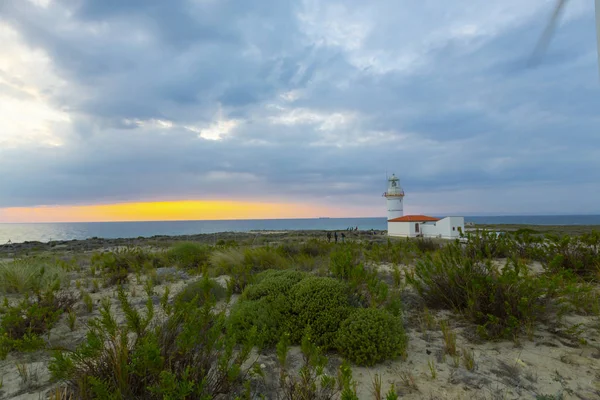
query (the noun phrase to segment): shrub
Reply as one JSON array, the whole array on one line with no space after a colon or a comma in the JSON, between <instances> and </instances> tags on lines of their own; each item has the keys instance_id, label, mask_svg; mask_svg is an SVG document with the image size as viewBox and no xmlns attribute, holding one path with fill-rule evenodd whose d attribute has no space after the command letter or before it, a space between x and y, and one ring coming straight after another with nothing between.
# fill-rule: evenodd
<instances>
[{"instance_id":1,"label":"shrub","mask_svg":"<svg viewBox=\"0 0 600 400\"><path fill-rule=\"evenodd\" d=\"M188 284L179 292L175 298L175 302L193 302L199 306L201 306L208 300L215 302L226 297L226 289L222 287L219 283L214 280L210 279L205 275L205 277L197 281ZM209 296L207 300L206 295Z\"/></svg>"},{"instance_id":2,"label":"shrub","mask_svg":"<svg viewBox=\"0 0 600 400\"><path fill-rule=\"evenodd\" d=\"M547 269L553 272L558 272L562 270L570 271L585 278L600 279L600 233L596 232L578 237L564 235L563 237L547 235L545 245L541 257Z\"/></svg>"},{"instance_id":3,"label":"shrub","mask_svg":"<svg viewBox=\"0 0 600 400\"><path fill-rule=\"evenodd\" d=\"M132 272L138 272L145 268L147 269L154 268L163 267L167 265L164 257L161 253L152 253L144 250L138 247L127 247L123 248L119 248L114 251L101 253L97 253L92 256L92 268L102 270L104 275L104 280L105 286L111 286L117 284L123 284L129 282L128 274Z\"/></svg>"},{"instance_id":4,"label":"shrub","mask_svg":"<svg viewBox=\"0 0 600 400\"><path fill-rule=\"evenodd\" d=\"M408 340L403 327L401 319L381 309L366 308L356 310L342 323L336 339L336 344L339 352L349 360L359 365L370 366L386 359L392 359L406 351Z\"/></svg>"},{"instance_id":5,"label":"shrub","mask_svg":"<svg viewBox=\"0 0 600 400\"><path fill-rule=\"evenodd\" d=\"M174 263L179 267L183 269L193 269L200 268L207 264L212 250L209 246L191 242L186 242L177 244L167 252L167 257L170 262Z\"/></svg>"},{"instance_id":6,"label":"shrub","mask_svg":"<svg viewBox=\"0 0 600 400\"><path fill-rule=\"evenodd\" d=\"M348 279L355 267L357 267L360 263L360 258L357 248L348 244L339 246L336 250L331 253L330 258L330 265L329 263L330 272L336 277L342 279Z\"/></svg>"},{"instance_id":7,"label":"shrub","mask_svg":"<svg viewBox=\"0 0 600 400\"><path fill-rule=\"evenodd\" d=\"M415 268L414 274L407 275L408 281L414 286L430 307L449 308L460 312L479 326L479 333L488 337L513 337L526 323L533 322L543 311L546 303L556 290L556 284L550 279L528 275L527 267L514 260L509 260L501 272L489 260L485 261L464 256L456 245L450 245L434 257L429 256L419 262Z\"/></svg>"},{"instance_id":8,"label":"shrub","mask_svg":"<svg viewBox=\"0 0 600 400\"><path fill-rule=\"evenodd\" d=\"M216 314L212 311L210 302L201 308L192 303L179 302L173 314L162 322L155 320L152 301L148 300L146 313L142 314L130 304L124 292L119 290L119 301L126 318L126 324L119 324L111 311L110 301L103 302L99 317L88 322L90 327L85 341L72 352L56 352L49 366L53 378L66 384L73 398L91 398L200 399L220 397L233 398L242 392L247 368L243 366L247 359L253 344L253 336L249 334L244 341L228 332L223 312Z\"/></svg>"},{"instance_id":9,"label":"shrub","mask_svg":"<svg viewBox=\"0 0 600 400\"><path fill-rule=\"evenodd\" d=\"M476 230L478 231L466 233L467 242L464 246L464 253L469 257L474 259L501 258L505 258L511 256L511 242L507 235L502 234L498 235L497 233L484 230Z\"/></svg>"},{"instance_id":10,"label":"shrub","mask_svg":"<svg viewBox=\"0 0 600 400\"><path fill-rule=\"evenodd\" d=\"M313 339L316 344L325 348L334 348L334 338L340 324L348 315L350 311L349 294L349 287L344 283L332 278L310 277L301 281L290 289L289 297L292 315L290 321L295 329L290 333L292 342L299 343L305 329L310 326L313 335Z\"/></svg>"},{"instance_id":11,"label":"shrub","mask_svg":"<svg viewBox=\"0 0 600 400\"><path fill-rule=\"evenodd\" d=\"M60 285L64 280L65 275L63 270L57 265L46 261L33 258L27 258L8 262L0 263L0 290L4 293L37 293L45 290L50 286Z\"/></svg>"}]
</instances>

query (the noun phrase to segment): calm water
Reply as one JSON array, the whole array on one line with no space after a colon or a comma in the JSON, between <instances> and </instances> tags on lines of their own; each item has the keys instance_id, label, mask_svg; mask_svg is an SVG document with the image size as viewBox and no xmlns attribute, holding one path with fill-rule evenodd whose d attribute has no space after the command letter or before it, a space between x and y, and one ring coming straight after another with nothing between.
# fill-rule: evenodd
<instances>
[{"instance_id":1,"label":"calm water","mask_svg":"<svg viewBox=\"0 0 600 400\"><path fill-rule=\"evenodd\" d=\"M387 230L386 218L332 218L330 219L289 219L267 220L241 220L134 222L71 223L8 224L0 224L0 245L8 242L41 241L83 239L94 237L109 238L121 238L150 237L156 235L180 235L225 232L241 232L255 230L342 230L352 226L357 226L362 230ZM481 224L526 224L549 225L600 225L600 214L591 216L505 216L465 217L465 221Z\"/></svg>"}]
</instances>

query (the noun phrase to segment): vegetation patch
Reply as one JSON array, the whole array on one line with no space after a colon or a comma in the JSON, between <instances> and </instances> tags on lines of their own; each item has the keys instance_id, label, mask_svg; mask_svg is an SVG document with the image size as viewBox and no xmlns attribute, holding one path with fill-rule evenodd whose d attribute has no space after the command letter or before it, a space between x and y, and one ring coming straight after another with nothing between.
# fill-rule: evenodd
<instances>
[{"instance_id":1,"label":"vegetation patch","mask_svg":"<svg viewBox=\"0 0 600 400\"><path fill-rule=\"evenodd\" d=\"M62 314L71 310L76 300L75 296L69 292L57 292L50 289L43 293L32 297L27 297L14 306L8 306L4 311L0 325L0 358L4 359L10 351L16 350L21 351L33 351L45 346L44 340L40 337L54 326Z\"/></svg>"},{"instance_id":2,"label":"vegetation patch","mask_svg":"<svg viewBox=\"0 0 600 400\"><path fill-rule=\"evenodd\" d=\"M213 313L210 301L200 308L196 304L180 302L166 320L154 324L154 310L152 300L147 301L146 313L138 312L129 302L123 290L119 290L119 303L126 316L126 324L119 324L111 310L110 301L103 302L99 317L91 321L86 340L72 352L56 352L49 367L53 377L67 386L73 398L92 399L140 398L149 399L203 399L226 395L232 399L250 389L243 386L247 371L243 366L253 345L252 335L247 335L243 340L227 330L224 313ZM208 288L205 297L209 297Z\"/></svg>"},{"instance_id":3,"label":"vegetation patch","mask_svg":"<svg viewBox=\"0 0 600 400\"><path fill-rule=\"evenodd\" d=\"M403 327L401 319L382 309L367 308L354 311L341 325L336 341L338 351L349 360L359 365L371 366L385 359L392 359L406 351L408 340Z\"/></svg>"}]
</instances>

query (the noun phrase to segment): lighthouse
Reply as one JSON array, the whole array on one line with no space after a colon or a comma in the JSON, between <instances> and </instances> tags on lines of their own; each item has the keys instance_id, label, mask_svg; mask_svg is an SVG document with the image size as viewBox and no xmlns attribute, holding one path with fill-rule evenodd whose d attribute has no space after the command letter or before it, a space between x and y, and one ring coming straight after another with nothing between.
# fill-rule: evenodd
<instances>
[{"instance_id":1,"label":"lighthouse","mask_svg":"<svg viewBox=\"0 0 600 400\"><path fill-rule=\"evenodd\" d=\"M388 186L387 190L383 195L387 201L387 208L388 212L387 214L388 220L390 220L404 216L403 215L403 204L404 192L400 185L399 180L393 173L392 176L388 178Z\"/></svg>"}]
</instances>

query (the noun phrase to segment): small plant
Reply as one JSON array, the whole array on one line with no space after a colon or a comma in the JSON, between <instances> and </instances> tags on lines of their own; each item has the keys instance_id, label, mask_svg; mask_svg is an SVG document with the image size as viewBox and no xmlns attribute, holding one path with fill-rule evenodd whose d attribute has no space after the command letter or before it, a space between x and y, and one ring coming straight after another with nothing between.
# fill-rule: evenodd
<instances>
[{"instance_id":1,"label":"small plant","mask_svg":"<svg viewBox=\"0 0 600 400\"><path fill-rule=\"evenodd\" d=\"M462 349L463 360L463 364L467 370L472 371L475 369L475 363L474 352L467 349Z\"/></svg>"},{"instance_id":2,"label":"small plant","mask_svg":"<svg viewBox=\"0 0 600 400\"><path fill-rule=\"evenodd\" d=\"M407 370L400 370L398 373L400 379L403 386L411 390L418 391L419 389L415 379L411 372Z\"/></svg>"},{"instance_id":3,"label":"small plant","mask_svg":"<svg viewBox=\"0 0 600 400\"><path fill-rule=\"evenodd\" d=\"M83 294L82 298L85 308L88 313L91 313L93 310L93 300L89 293L84 293L86 294Z\"/></svg>"},{"instance_id":4,"label":"small plant","mask_svg":"<svg viewBox=\"0 0 600 400\"><path fill-rule=\"evenodd\" d=\"M94 279L93 282L92 293L96 293L99 292L100 289L98 280L96 279Z\"/></svg>"},{"instance_id":5,"label":"small plant","mask_svg":"<svg viewBox=\"0 0 600 400\"><path fill-rule=\"evenodd\" d=\"M359 400L356 389L357 383L352 376L352 370L350 366L346 360L340 366L338 370L338 387L341 392L340 396L342 400Z\"/></svg>"},{"instance_id":6,"label":"small plant","mask_svg":"<svg viewBox=\"0 0 600 400\"><path fill-rule=\"evenodd\" d=\"M381 375L376 373L372 378L371 383L371 393L372 393L375 400L381 400L382 398L382 380Z\"/></svg>"},{"instance_id":7,"label":"small plant","mask_svg":"<svg viewBox=\"0 0 600 400\"><path fill-rule=\"evenodd\" d=\"M435 365L435 361L433 359L429 359L431 360L428 360L428 365L432 379L435 380L437 376L437 369Z\"/></svg>"},{"instance_id":8,"label":"small plant","mask_svg":"<svg viewBox=\"0 0 600 400\"><path fill-rule=\"evenodd\" d=\"M298 374L291 374L286 365L288 339L284 336L277 346L277 354L281 370L279 391L282 392L283 398L294 400L309 399L320 399L324 400L333 398L336 391L336 379L325 373L325 368L328 360L321 352L317 346L311 341L309 332L303 337L301 346L303 362Z\"/></svg>"},{"instance_id":9,"label":"small plant","mask_svg":"<svg viewBox=\"0 0 600 400\"><path fill-rule=\"evenodd\" d=\"M77 315L76 314L73 310L69 310L67 314L67 320L69 328L72 331L76 330L75 329L77 319Z\"/></svg>"},{"instance_id":10,"label":"small plant","mask_svg":"<svg viewBox=\"0 0 600 400\"><path fill-rule=\"evenodd\" d=\"M406 351L408 341L400 318L393 316L384 310L368 308L355 310L341 325L336 343L340 353L356 364L370 366L385 359L392 359Z\"/></svg>"},{"instance_id":11,"label":"small plant","mask_svg":"<svg viewBox=\"0 0 600 400\"><path fill-rule=\"evenodd\" d=\"M21 384L24 385L28 383L30 379L30 375L28 366L24 363L20 363L18 361L15 365L16 368L19 376L21 380Z\"/></svg>"},{"instance_id":12,"label":"small plant","mask_svg":"<svg viewBox=\"0 0 600 400\"><path fill-rule=\"evenodd\" d=\"M402 275L400 270L398 266L394 265L396 266L393 267L392 274L394 285L397 289L398 288L401 286L402 282Z\"/></svg>"},{"instance_id":13,"label":"small plant","mask_svg":"<svg viewBox=\"0 0 600 400\"><path fill-rule=\"evenodd\" d=\"M386 394L385 400L398 400L399 397L396 390L395 385L393 382L390 388Z\"/></svg>"},{"instance_id":14,"label":"small plant","mask_svg":"<svg viewBox=\"0 0 600 400\"><path fill-rule=\"evenodd\" d=\"M169 302L170 291L170 287L166 286L162 296L161 297L160 301L161 307L166 314L170 315L172 310L171 306Z\"/></svg>"},{"instance_id":15,"label":"small plant","mask_svg":"<svg viewBox=\"0 0 600 400\"><path fill-rule=\"evenodd\" d=\"M440 326L442 331L444 342L445 348L445 353L451 356L457 356L456 339L456 333L452 331L448 324L447 320L440 321Z\"/></svg>"}]
</instances>

